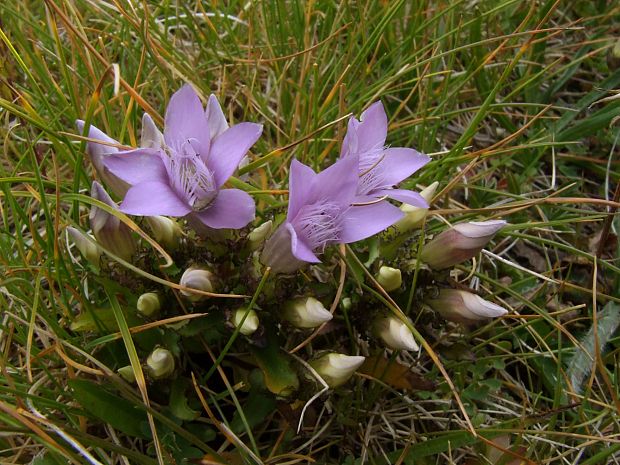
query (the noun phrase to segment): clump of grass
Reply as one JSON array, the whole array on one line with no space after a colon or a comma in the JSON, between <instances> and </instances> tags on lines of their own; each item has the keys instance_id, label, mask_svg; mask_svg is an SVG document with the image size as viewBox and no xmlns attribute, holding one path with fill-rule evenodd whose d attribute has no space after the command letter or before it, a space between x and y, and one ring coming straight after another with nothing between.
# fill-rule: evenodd
<instances>
[{"instance_id":1,"label":"clump of grass","mask_svg":"<svg viewBox=\"0 0 620 465\"><path fill-rule=\"evenodd\" d=\"M190 2L156 4L50 1L5 1L0 7L0 127L3 151L0 179L0 287L2 368L0 385L1 455L7 463L225 463L506 463L516 459L537 463L616 463L618 452L617 338L611 324L596 330L605 320L604 306L617 304L618 274L615 223L604 224L618 206L615 149L619 101L599 101L620 87L620 74L613 56L618 6L594 3L452 2L257 2L207 6ZM215 91L232 121L261 121L266 128L246 169L262 221L284 212L287 169L293 157L318 169L336 160L349 112L357 115L370 103L381 98L390 117L390 143L430 153L434 161L405 187L441 182L426 230L431 235L453 220L501 216L512 223L487 252L457 268L454 280L467 282L511 310L510 316L470 331L438 321L423 311L413 321L429 345L418 353L372 353L375 364L362 370L349 384L316 398L305 410L301 430L297 431L303 405L322 388L309 381L297 400L246 387L258 383L246 352L230 352L229 339L214 334L214 310L209 317L139 320L130 311L139 293L174 280L175 269L162 274L156 263L143 262L133 270L111 263L112 274L95 275L68 254L63 232L67 225L85 225L93 173L73 123L84 118L131 147L137 145L143 110L158 119L171 94L186 81L206 95ZM320 277L338 285L341 272L347 279L343 293L365 312L386 305L370 286L357 284L356 275L373 252L369 249L346 249L345 262L334 252L335 276ZM340 345L352 353L369 350L366 335L357 329L365 315L337 302L336 317L343 330L316 336L316 347ZM182 348L183 376L169 382L150 381L142 372L145 348L155 344ZM138 385L127 384L115 371L129 365ZM405 282L405 294L417 309L416 283ZM257 357L267 366L282 353L261 353ZM307 344L294 355L304 359L315 346ZM290 337L289 351L300 342ZM585 372L575 377L575 363Z\"/></svg>"}]
</instances>

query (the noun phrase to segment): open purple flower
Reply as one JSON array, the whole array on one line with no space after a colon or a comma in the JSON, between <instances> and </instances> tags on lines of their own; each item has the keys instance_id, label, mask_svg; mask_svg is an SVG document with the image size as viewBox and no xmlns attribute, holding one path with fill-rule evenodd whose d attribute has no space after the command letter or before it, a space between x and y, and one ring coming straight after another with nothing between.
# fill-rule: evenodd
<instances>
[{"instance_id":1,"label":"open purple flower","mask_svg":"<svg viewBox=\"0 0 620 465\"><path fill-rule=\"evenodd\" d=\"M295 271L308 262L312 263L321 262L317 256L329 245L355 242L371 236L391 226L404 215L400 210L387 202L378 202L356 205L358 188L358 157L353 155L342 159L318 174L309 167L296 160L292 160L289 176L289 206L286 220L276 231L266 243L261 259L264 264L271 267L275 273L289 273Z\"/></svg>"},{"instance_id":2,"label":"open purple flower","mask_svg":"<svg viewBox=\"0 0 620 465\"><path fill-rule=\"evenodd\" d=\"M360 180L357 193L362 198L375 198L388 197L404 203L422 208L428 208L428 204L421 195L416 192L393 187L410 176L431 160L428 156L420 153L413 149L401 147L385 147L388 125L387 117L381 101L372 104L367 110L363 112L359 120L353 117L349 121L347 132L344 139L341 152L342 159L352 156L359 156L359 172Z\"/></svg>"},{"instance_id":3,"label":"open purple flower","mask_svg":"<svg viewBox=\"0 0 620 465\"><path fill-rule=\"evenodd\" d=\"M237 168L242 159L261 134L263 125L251 123L241 123L229 128L217 100L211 95L205 112L199 98L191 86L185 85L171 97L166 113L163 137L150 120L146 121L143 130L142 148L110 154L104 158L104 165L111 173L131 185L120 207L124 213L146 216L163 215L178 217L189 216L210 228L243 228L254 218L255 206L252 197L240 190L221 188Z\"/></svg>"}]
</instances>

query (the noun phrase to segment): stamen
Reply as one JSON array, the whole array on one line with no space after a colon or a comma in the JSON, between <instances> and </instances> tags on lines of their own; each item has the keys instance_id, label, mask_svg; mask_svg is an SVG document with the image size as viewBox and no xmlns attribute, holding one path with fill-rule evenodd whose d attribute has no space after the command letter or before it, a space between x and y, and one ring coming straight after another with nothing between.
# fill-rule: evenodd
<instances>
[{"instance_id":1,"label":"stamen","mask_svg":"<svg viewBox=\"0 0 620 465\"><path fill-rule=\"evenodd\" d=\"M383 201L387 199L388 197L389 196L385 195L368 202L352 203L351 206L366 206L375 204Z\"/></svg>"},{"instance_id":2,"label":"stamen","mask_svg":"<svg viewBox=\"0 0 620 465\"><path fill-rule=\"evenodd\" d=\"M371 194L375 190L383 187L383 178L381 168L375 168L361 176L359 180L357 192L358 195L364 195Z\"/></svg>"},{"instance_id":3,"label":"stamen","mask_svg":"<svg viewBox=\"0 0 620 465\"><path fill-rule=\"evenodd\" d=\"M372 193L375 190L386 187L384 186L383 173L383 168L380 164L384 160L385 156L384 147L378 147L363 154L360 158L359 166L360 176L357 193L359 195L364 195Z\"/></svg>"},{"instance_id":4,"label":"stamen","mask_svg":"<svg viewBox=\"0 0 620 465\"><path fill-rule=\"evenodd\" d=\"M162 158L167 169L171 184L173 188L180 196L184 198L194 211L203 211L210 205L215 198L217 194L214 177L201 158L197 150L199 142L194 139L189 139L181 145L179 152L169 147L167 151L168 156Z\"/></svg>"},{"instance_id":5,"label":"stamen","mask_svg":"<svg viewBox=\"0 0 620 465\"><path fill-rule=\"evenodd\" d=\"M318 202L313 204L304 206L299 212L295 221L298 227L298 232L305 240L307 245L315 252L322 253L327 245L338 242L341 228L340 220L341 208L339 205L328 202Z\"/></svg>"}]
</instances>

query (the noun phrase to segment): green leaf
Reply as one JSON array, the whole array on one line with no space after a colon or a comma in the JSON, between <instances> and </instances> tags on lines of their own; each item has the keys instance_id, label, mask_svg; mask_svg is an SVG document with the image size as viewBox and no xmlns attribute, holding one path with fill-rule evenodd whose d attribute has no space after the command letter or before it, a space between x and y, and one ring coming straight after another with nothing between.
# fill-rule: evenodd
<instances>
[{"instance_id":1,"label":"green leaf","mask_svg":"<svg viewBox=\"0 0 620 465\"><path fill-rule=\"evenodd\" d=\"M117 331L118 329L114 315L110 307L106 308L96 308L89 311L85 311L78 315L71 323L70 328L73 331L80 332L104 330L109 331Z\"/></svg>"},{"instance_id":2,"label":"green leaf","mask_svg":"<svg viewBox=\"0 0 620 465\"><path fill-rule=\"evenodd\" d=\"M279 341L273 335L269 335L267 347L263 348L252 346L251 352L264 375L267 388L276 395L287 396L291 394L299 388L299 380L297 375L290 365L291 359L280 348Z\"/></svg>"},{"instance_id":3,"label":"green leaf","mask_svg":"<svg viewBox=\"0 0 620 465\"><path fill-rule=\"evenodd\" d=\"M52 452L47 451L44 455L37 456L31 463L31 465L66 465L70 462L57 454Z\"/></svg>"},{"instance_id":4,"label":"green leaf","mask_svg":"<svg viewBox=\"0 0 620 465\"><path fill-rule=\"evenodd\" d=\"M244 404L243 412L246 418L248 426L252 429L256 426L264 422L266 417L274 411L276 407L276 402L274 398L258 391L252 390ZM245 426L238 411L236 411L230 424L232 431L237 434L242 434L245 430Z\"/></svg>"},{"instance_id":5,"label":"green leaf","mask_svg":"<svg viewBox=\"0 0 620 465\"><path fill-rule=\"evenodd\" d=\"M85 410L93 416L109 424L113 427L133 437L137 437L146 439L150 437L145 433L141 425L147 422L147 417L145 412L137 408L133 403L114 394L95 383L87 380L77 379L73 379L68 382L74 394L75 399L80 403Z\"/></svg>"},{"instance_id":6,"label":"green leaf","mask_svg":"<svg viewBox=\"0 0 620 465\"><path fill-rule=\"evenodd\" d=\"M178 378L173 381L170 396L169 407L175 417L184 420L192 420L198 417L200 413L190 408L187 401L186 390L189 385L189 381L183 378Z\"/></svg>"},{"instance_id":7,"label":"green leaf","mask_svg":"<svg viewBox=\"0 0 620 465\"><path fill-rule=\"evenodd\" d=\"M598 350L601 354L605 351L605 347L620 324L620 305L614 302L609 302L598 315L596 337L593 325L580 342L582 348L578 349L568 365L568 376L575 391L581 393L583 382L590 373L595 363L596 346L598 343Z\"/></svg>"}]
</instances>

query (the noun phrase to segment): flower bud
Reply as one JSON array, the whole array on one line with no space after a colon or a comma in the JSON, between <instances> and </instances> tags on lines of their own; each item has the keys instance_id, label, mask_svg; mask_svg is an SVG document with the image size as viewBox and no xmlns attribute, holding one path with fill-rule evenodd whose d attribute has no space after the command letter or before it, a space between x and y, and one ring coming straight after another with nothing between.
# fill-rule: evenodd
<instances>
[{"instance_id":1,"label":"flower bud","mask_svg":"<svg viewBox=\"0 0 620 465\"><path fill-rule=\"evenodd\" d=\"M165 378L171 375L175 368L175 361L171 352L164 348L157 348L148 356L146 364L148 372L153 379L158 379Z\"/></svg>"},{"instance_id":2,"label":"flower bud","mask_svg":"<svg viewBox=\"0 0 620 465\"><path fill-rule=\"evenodd\" d=\"M77 248L85 259L98 268L99 266L101 255L101 251L99 247L88 239L86 235L75 228L71 227L67 227L67 233ZM95 240L90 236L93 241Z\"/></svg>"},{"instance_id":3,"label":"flower bud","mask_svg":"<svg viewBox=\"0 0 620 465\"><path fill-rule=\"evenodd\" d=\"M314 328L332 319L332 314L316 299L312 297L298 298L286 303L283 317L293 325L298 328Z\"/></svg>"},{"instance_id":4,"label":"flower bud","mask_svg":"<svg viewBox=\"0 0 620 465\"><path fill-rule=\"evenodd\" d=\"M491 221L461 223L441 233L423 247L421 254L421 260L433 269L444 269L469 259L477 255L506 223L504 220L489 220Z\"/></svg>"},{"instance_id":5,"label":"flower bud","mask_svg":"<svg viewBox=\"0 0 620 465\"><path fill-rule=\"evenodd\" d=\"M428 300L430 307L448 320L461 323L472 323L475 321L502 316L507 313L507 310L500 306L486 300L473 293L466 291L454 289L441 289L437 298Z\"/></svg>"},{"instance_id":6,"label":"flower bud","mask_svg":"<svg viewBox=\"0 0 620 465\"><path fill-rule=\"evenodd\" d=\"M250 250L257 250L260 246L271 233L273 229L273 223L270 219L257 227L250 232L247 237L248 242Z\"/></svg>"},{"instance_id":7,"label":"flower bud","mask_svg":"<svg viewBox=\"0 0 620 465\"><path fill-rule=\"evenodd\" d=\"M213 292L214 288L213 286L214 276L211 272L205 269L193 267L189 267L183 274L180 280L179 284L188 288L200 290L207 292ZM203 295L192 292L188 290L180 290L181 294L188 298L190 301L195 302L208 297Z\"/></svg>"},{"instance_id":8,"label":"flower bud","mask_svg":"<svg viewBox=\"0 0 620 465\"><path fill-rule=\"evenodd\" d=\"M402 284L402 276L401 271L402 270L386 266L382 266L376 278L379 284L383 287L385 291L390 292L400 288Z\"/></svg>"},{"instance_id":9,"label":"flower bud","mask_svg":"<svg viewBox=\"0 0 620 465\"><path fill-rule=\"evenodd\" d=\"M404 322L393 316L384 316L375 320L374 325L375 334L385 343L388 348L400 350L417 351L419 348L415 341L413 334Z\"/></svg>"},{"instance_id":10,"label":"flower bud","mask_svg":"<svg viewBox=\"0 0 620 465\"><path fill-rule=\"evenodd\" d=\"M232 321L234 326L239 329L240 333L246 336L253 334L258 328L259 324L259 320L258 316L254 310L248 310L243 308L235 311Z\"/></svg>"},{"instance_id":11,"label":"flower bud","mask_svg":"<svg viewBox=\"0 0 620 465\"><path fill-rule=\"evenodd\" d=\"M136 382L135 374L131 365L127 365L122 367L117 370L117 373L127 382L132 384Z\"/></svg>"},{"instance_id":12,"label":"flower bud","mask_svg":"<svg viewBox=\"0 0 620 465\"><path fill-rule=\"evenodd\" d=\"M288 227L282 224L269 238L266 242L260 257L260 262L264 265L270 267L273 274L281 273L282 274L290 274L306 266L309 263L298 259L292 252L291 244L294 239L292 227Z\"/></svg>"},{"instance_id":13,"label":"flower bud","mask_svg":"<svg viewBox=\"0 0 620 465\"><path fill-rule=\"evenodd\" d=\"M136 243L129 227L126 225L117 217L100 208L93 206L90 211L89 218L92 231L99 244L104 248L124 260L129 261L136 251ZM92 183L91 197L104 203L115 209L118 209L117 205L110 197L101 185L96 181Z\"/></svg>"},{"instance_id":14,"label":"flower bud","mask_svg":"<svg viewBox=\"0 0 620 465\"><path fill-rule=\"evenodd\" d=\"M422 208L404 203L399 207L406 215L394 225L398 230L399 232L403 233L419 227L422 223L428 212L428 208ZM433 198L437 189L439 182L436 181L421 191L420 194L429 204Z\"/></svg>"},{"instance_id":15,"label":"flower bud","mask_svg":"<svg viewBox=\"0 0 620 465\"><path fill-rule=\"evenodd\" d=\"M151 316L157 313L161 308L161 302L160 298L158 294L154 292L143 293L138 299L137 304L137 311L144 316Z\"/></svg>"},{"instance_id":16,"label":"flower bud","mask_svg":"<svg viewBox=\"0 0 620 465\"><path fill-rule=\"evenodd\" d=\"M153 235L157 242L161 244L166 249L171 250L175 250L179 244L182 234L182 230L177 222L165 216L154 216L150 217L145 217L153 233Z\"/></svg>"},{"instance_id":17,"label":"flower bud","mask_svg":"<svg viewBox=\"0 0 620 465\"><path fill-rule=\"evenodd\" d=\"M309 363L330 387L335 388L345 383L362 364L366 358L362 356L352 356L336 353L327 353L314 360L310 361Z\"/></svg>"}]
</instances>

